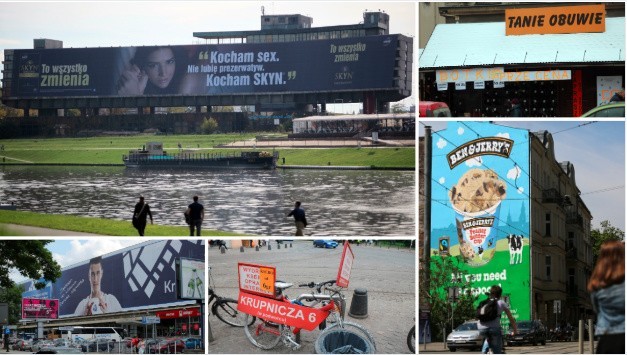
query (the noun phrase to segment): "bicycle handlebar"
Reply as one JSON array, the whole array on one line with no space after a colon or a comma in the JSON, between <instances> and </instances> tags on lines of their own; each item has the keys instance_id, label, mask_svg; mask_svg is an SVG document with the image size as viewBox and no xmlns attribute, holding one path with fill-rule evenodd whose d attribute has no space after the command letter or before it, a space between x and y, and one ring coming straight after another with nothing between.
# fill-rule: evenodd
<instances>
[{"instance_id":1,"label":"bicycle handlebar","mask_svg":"<svg viewBox=\"0 0 627 355\"><path fill-rule=\"evenodd\" d=\"M297 286L302 287L316 288L316 289L319 293L322 292L322 287L326 286L327 285L331 285L335 284L336 280L330 280L326 281L318 283L311 282L304 284L300 284Z\"/></svg>"}]
</instances>

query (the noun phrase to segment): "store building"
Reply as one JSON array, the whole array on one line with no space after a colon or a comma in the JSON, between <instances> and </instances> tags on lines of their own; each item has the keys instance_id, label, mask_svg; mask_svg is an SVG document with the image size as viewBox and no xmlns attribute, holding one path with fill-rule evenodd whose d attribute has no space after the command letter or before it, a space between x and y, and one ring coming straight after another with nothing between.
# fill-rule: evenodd
<instances>
[{"instance_id":1,"label":"store building","mask_svg":"<svg viewBox=\"0 0 627 355\"><path fill-rule=\"evenodd\" d=\"M50 334L60 334L59 330L79 326L107 326L124 328L126 336L154 337L163 336L203 336L203 304L206 292L204 272L205 242L201 240L176 240L153 240L82 262L62 269L61 277L41 290L35 289L33 280L22 285L25 291L21 297L58 300L58 315L57 319L37 318L22 319L21 331L32 332L41 337ZM93 296L96 289L101 291L102 299Z\"/></svg>"},{"instance_id":2,"label":"store building","mask_svg":"<svg viewBox=\"0 0 627 355\"><path fill-rule=\"evenodd\" d=\"M624 88L625 58L625 31L624 4L622 4L622 17L607 17L606 4L551 7L528 4L509 4L489 7L490 16L486 16L486 22L477 22L476 13L486 9L475 9L474 17L467 17L468 23L449 23L437 25L419 59L419 100L446 102L455 117L510 117L512 104L518 102L521 117L577 117L603 103L607 103L614 93ZM450 8L440 8L440 12L457 21L465 17L451 14ZM493 22L496 15L501 17L501 22ZM621 12L613 6L612 15Z\"/></svg>"}]
</instances>

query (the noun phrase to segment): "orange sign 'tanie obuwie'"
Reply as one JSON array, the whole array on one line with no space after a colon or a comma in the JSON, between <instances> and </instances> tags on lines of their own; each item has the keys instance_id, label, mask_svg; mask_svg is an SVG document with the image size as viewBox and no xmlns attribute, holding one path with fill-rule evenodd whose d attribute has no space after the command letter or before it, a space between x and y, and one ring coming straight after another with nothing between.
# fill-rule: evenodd
<instances>
[{"instance_id":1,"label":"orange sign 'tanie obuwie'","mask_svg":"<svg viewBox=\"0 0 627 355\"><path fill-rule=\"evenodd\" d=\"M589 5L533 8L505 9L505 17L506 35L549 34L579 33L590 32L605 32L605 5L602 4L598 5Z\"/></svg>"}]
</instances>

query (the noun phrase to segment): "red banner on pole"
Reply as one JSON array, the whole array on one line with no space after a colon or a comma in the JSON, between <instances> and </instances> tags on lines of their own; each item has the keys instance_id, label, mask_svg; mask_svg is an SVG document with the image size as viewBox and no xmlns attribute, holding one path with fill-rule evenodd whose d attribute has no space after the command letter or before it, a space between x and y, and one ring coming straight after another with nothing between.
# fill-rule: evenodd
<instances>
[{"instance_id":1,"label":"red banner on pole","mask_svg":"<svg viewBox=\"0 0 627 355\"><path fill-rule=\"evenodd\" d=\"M352 266L354 259L354 255L348 241L344 241L344 248L342 253L342 257L340 263L338 273L336 280L336 285L343 287L348 287Z\"/></svg>"},{"instance_id":2,"label":"red banner on pole","mask_svg":"<svg viewBox=\"0 0 627 355\"><path fill-rule=\"evenodd\" d=\"M276 300L251 294L244 292L240 292L238 299L238 310L240 311L271 322L290 326L311 331L315 329L321 322L327 318L329 312L314 308L302 306L288 302Z\"/></svg>"},{"instance_id":3,"label":"red banner on pole","mask_svg":"<svg viewBox=\"0 0 627 355\"><path fill-rule=\"evenodd\" d=\"M573 70L572 75L572 84L573 100L572 107L573 113L572 117L579 117L583 115L582 96L583 98L582 89L583 91L582 84L582 70Z\"/></svg>"}]
</instances>

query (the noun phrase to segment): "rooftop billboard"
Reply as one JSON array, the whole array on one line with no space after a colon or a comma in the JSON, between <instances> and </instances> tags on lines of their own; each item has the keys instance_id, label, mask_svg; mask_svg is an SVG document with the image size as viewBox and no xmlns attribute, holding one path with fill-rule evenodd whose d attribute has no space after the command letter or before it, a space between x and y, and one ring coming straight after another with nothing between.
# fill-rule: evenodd
<instances>
[{"instance_id":1,"label":"rooftop billboard","mask_svg":"<svg viewBox=\"0 0 627 355\"><path fill-rule=\"evenodd\" d=\"M388 89L394 88L394 75L398 35L377 36L297 42L164 46L14 50L14 96L27 98L44 97L121 96L214 95L224 94L362 90Z\"/></svg>"},{"instance_id":2,"label":"rooftop billboard","mask_svg":"<svg viewBox=\"0 0 627 355\"><path fill-rule=\"evenodd\" d=\"M153 308L161 306L173 306L191 303L178 297L176 263L181 257L204 260L204 242L192 240L164 240L143 243L117 252L94 258L86 262L63 269L62 276L51 285L51 298L58 299L59 317L82 316Z\"/></svg>"},{"instance_id":3,"label":"rooftop billboard","mask_svg":"<svg viewBox=\"0 0 627 355\"><path fill-rule=\"evenodd\" d=\"M472 282L472 293L483 299L492 285L501 285L504 296L508 297L514 318L522 320L530 320L530 229L530 144L528 131L482 122L449 122L446 130L434 133L432 139L432 176L431 259L435 261L439 258L454 256L461 260L460 266Z\"/></svg>"},{"instance_id":4,"label":"rooftop billboard","mask_svg":"<svg viewBox=\"0 0 627 355\"><path fill-rule=\"evenodd\" d=\"M22 298L22 319L57 319L58 317L59 303L57 299L49 299L27 298Z\"/></svg>"}]
</instances>

